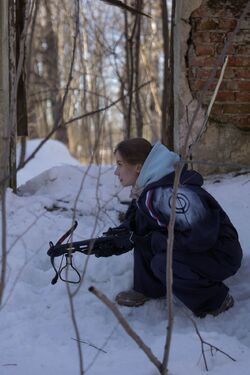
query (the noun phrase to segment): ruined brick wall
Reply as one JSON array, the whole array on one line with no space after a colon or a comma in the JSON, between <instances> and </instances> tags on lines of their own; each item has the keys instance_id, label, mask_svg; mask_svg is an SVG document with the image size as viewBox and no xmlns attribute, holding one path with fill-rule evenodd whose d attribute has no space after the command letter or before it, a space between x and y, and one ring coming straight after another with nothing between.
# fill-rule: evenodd
<instances>
[{"instance_id":1,"label":"ruined brick wall","mask_svg":"<svg viewBox=\"0 0 250 375\"><path fill-rule=\"evenodd\" d=\"M196 158L214 161L239 163L250 165L250 13L241 24L240 29L227 53L229 57L227 68L210 116L208 127L200 143L196 149ZM239 1L235 0L228 1L212 0L203 0L197 8L192 11L188 20L191 26L190 32L186 41L188 46L185 57L186 67L186 76L192 98L197 98L209 76L218 55L222 50L229 33L233 31L242 12L247 2L246 0ZM210 101L212 94L218 80L211 85L203 101L204 110ZM214 168L205 170L209 172L226 171L234 168ZM220 68L217 73L217 79L220 74Z\"/></svg>"},{"instance_id":2,"label":"ruined brick wall","mask_svg":"<svg viewBox=\"0 0 250 375\"><path fill-rule=\"evenodd\" d=\"M237 20L242 12L242 4L247 2L234 0L225 7L225 1L216 1L204 1L201 6L191 14L192 34L191 32L192 43L189 49L188 57L189 63L189 79L191 90L194 96L203 88L205 82L208 78L218 55L222 50L229 33L234 30L237 24ZM211 117L215 120L226 124L231 123L241 129L250 130L250 14L249 17L242 22L239 33L235 37L233 43L228 52L229 60L219 92L211 114ZM208 102L216 85L215 81L211 86L207 96L205 98L204 103Z\"/></svg>"}]
</instances>

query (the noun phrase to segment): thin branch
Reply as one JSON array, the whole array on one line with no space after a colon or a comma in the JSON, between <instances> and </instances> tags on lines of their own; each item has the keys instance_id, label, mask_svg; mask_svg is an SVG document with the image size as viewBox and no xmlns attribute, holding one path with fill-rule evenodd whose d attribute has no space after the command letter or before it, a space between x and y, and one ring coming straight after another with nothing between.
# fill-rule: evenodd
<instances>
[{"instance_id":1,"label":"thin branch","mask_svg":"<svg viewBox=\"0 0 250 375\"><path fill-rule=\"evenodd\" d=\"M130 138L131 134L132 120L132 109L133 99L134 89L133 91L134 83L134 56L133 39L135 35L136 27L138 22L138 18L136 16L132 30L131 34L129 37L128 30L129 29L128 22L128 17L126 12L125 15L125 32L126 42L125 46L126 50L126 59L127 77L128 83L129 101L127 111L127 117L126 130L126 134L127 138Z\"/></svg>"},{"instance_id":2,"label":"thin branch","mask_svg":"<svg viewBox=\"0 0 250 375\"><path fill-rule=\"evenodd\" d=\"M178 188L180 178L183 166L181 162L179 162L176 168L171 203L172 204L169 224L168 225L167 255L167 270L166 275L167 295L168 317L167 332L162 365L163 370L161 375L165 375L167 373L167 369L169 358L173 328L174 319L173 310L173 291L172 287L173 283L173 268L172 270L173 256L174 232L176 213L176 204Z\"/></svg>"},{"instance_id":3,"label":"thin branch","mask_svg":"<svg viewBox=\"0 0 250 375\"><path fill-rule=\"evenodd\" d=\"M116 324L109 335L104 342L101 348L107 347L106 346L107 344L111 338L113 334L117 328L117 327L119 324L119 322L116 323ZM94 364L98 357L101 353L101 351L98 351L94 357L93 358L89 365L86 367L85 372L86 374L87 372L92 366Z\"/></svg>"},{"instance_id":4,"label":"thin branch","mask_svg":"<svg viewBox=\"0 0 250 375\"><path fill-rule=\"evenodd\" d=\"M63 119L63 112L70 84L73 78L72 74L73 72L73 68L75 61L77 39L79 32L79 14L80 9L79 0L75 0L75 32L73 38L73 48L70 68L68 80L66 85L66 89L64 94L58 116L54 129L56 130L62 125ZM76 336L77 340L77 346L79 362L79 369L80 375L84 375L84 369L82 349L80 343L79 344L80 336L76 317L73 298L71 295L69 283L66 283L67 291L69 300L70 308L71 318Z\"/></svg>"},{"instance_id":5,"label":"thin branch","mask_svg":"<svg viewBox=\"0 0 250 375\"><path fill-rule=\"evenodd\" d=\"M70 290L69 283L66 283L66 287L68 295L70 307L70 312L71 318L73 325L74 330L76 335L76 339L78 352L79 362L80 375L82 375L84 374L83 363L83 359L81 347L80 342L80 335L76 318L76 314L75 313L73 297L71 295Z\"/></svg>"},{"instance_id":6,"label":"thin branch","mask_svg":"<svg viewBox=\"0 0 250 375\"><path fill-rule=\"evenodd\" d=\"M211 344L203 339L200 333L197 325L194 319L184 311L184 313L192 323L195 329L195 331L200 341L201 345L202 356L204 361L206 371L209 371L206 358L205 351L205 345L207 345L210 349L212 354L213 350L214 350L221 353L226 356L233 361L236 362L236 359L235 359L231 356L216 346Z\"/></svg>"},{"instance_id":7,"label":"thin branch","mask_svg":"<svg viewBox=\"0 0 250 375\"><path fill-rule=\"evenodd\" d=\"M209 117L214 103L224 76L225 71L228 61L228 56L226 56L224 63L222 67L219 79L217 83L211 99L203 122L197 135L194 143L190 146L190 150L189 151L191 152L200 139L208 122Z\"/></svg>"},{"instance_id":8,"label":"thin branch","mask_svg":"<svg viewBox=\"0 0 250 375\"><path fill-rule=\"evenodd\" d=\"M94 148L94 152L92 153L90 161L87 169L85 173L82 178L79 189L76 196L74 203L74 207L73 212L76 212L76 207L82 191L85 180L91 167L91 165L95 157L95 155L98 149L99 141L102 138L100 137L101 127L99 130L99 135L96 139L96 142ZM92 250L92 247L90 246L86 261L85 262L81 277L81 280L74 292L71 292L71 296L74 297L78 292L84 281L85 276L87 271L87 267L90 259L90 255ZM100 210L96 213L95 218L95 220L91 235L90 234L91 239L96 230L97 225L99 217L99 214ZM72 224L75 220L75 216L73 216L72 220ZM91 246L94 246L94 242L93 245Z\"/></svg>"},{"instance_id":9,"label":"thin branch","mask_svg":"<svg viewBox=\"0 0 250 375\"><path fill-rule=\"evenodd\" d=\"M134 71L135 75L135 88L138 88L140 83L141 74L140 73L140 60L141 38L141 17L142 16L138 15L137 28L135 42L135 67ZM143 131L143 117L141 105L140 95L140 91L136 89L135 98L136 108L135 113L137 134L137 137L142 137ZM141 10L143 5L141 0L137 0L137 10Z\"/></svg>"},{"instance_id":10,"label":"thin branch","mask_svg":"<svg viewBox=\"0 0 250 375\"><path fill-rule=\"evenodd\" d=\"M151 18L151 16L145 13L144 13L140 10L134 8L118 0L99 0L101 1L108 4L109 5L118 7L122 9L123 10L128 11L137 15L141 15L145 16L149 18Z\"/></svg>"},{"instance_id":11,"label":"thin branch","mask_svg":"<svg viewBox=\"0 0 250 375\"><path fill-rule=\"evenodd\" d=\"M107 353L106 351L101 348L100 348L93 344L82 340L79 340L79 342L85 344L98 350L99 351L104 352L102 353ZM70 338L73 340L78 341L78 340L74 338Z\"/></svg>"}]
</instances>

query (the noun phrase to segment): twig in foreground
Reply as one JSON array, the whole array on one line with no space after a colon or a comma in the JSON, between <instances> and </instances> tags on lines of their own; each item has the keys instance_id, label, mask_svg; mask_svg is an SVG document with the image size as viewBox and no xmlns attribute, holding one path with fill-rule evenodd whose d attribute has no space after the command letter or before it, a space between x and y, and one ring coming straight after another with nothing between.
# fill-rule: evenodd
<instances>
[{"instance_id":1,"label":"twig in foreground","mask_svg":"<svg viewBox=\"0 0 250 375\"><path fill-rule=\"evenodd\" d=\"M104 352L102 353L107 353L106 351L101 348L98 347L93 344L90 343L82 340L79 340L75 338L71 338L71 339L81 343L85 344L98 350L99 351Z\"/></svg>"},{"instance_id":2,"label":"twig in foreground","mask_svg":"<svg viewBox=\"0 0 250 375\"><path fill-rule=\"evenodd\" d=\"M222 350L217 347L218 346L213 345L208 342L204 340L200 333L197 325L194 319L189 315L185 312L184 313L192 323L195 329L195 331L197 335L199 338L201 345L202 356L204 361L206 371L209 371L205 354L205 346L206 344L209 348L211 352L211 355L213 355L213 350L217 351L221 353L226 356L233 361L236 362L236 359L235 359L231 356Z\"/></svg>"}]
</instances>

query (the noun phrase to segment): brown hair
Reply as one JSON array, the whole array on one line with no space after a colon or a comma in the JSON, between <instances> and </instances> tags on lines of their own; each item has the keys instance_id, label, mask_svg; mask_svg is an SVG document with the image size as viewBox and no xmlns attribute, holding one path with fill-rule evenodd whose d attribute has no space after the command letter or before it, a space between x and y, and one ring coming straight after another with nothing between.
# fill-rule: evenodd
<instances>
[{"instance_id":1,"label":"brown hair","mask_svg":"<svg viewBox=\"0 0 250 375\"><path fill-rule=\"evenodd\" d=\"M143 164L146 159L152 148L152 145L146 139L142 138L131 138L133 139L128 139L120 142L116 147L114 151L114 153L119 152L124 160L128 163L134 165L138 163Z\"/></svg>"}]
</instances>

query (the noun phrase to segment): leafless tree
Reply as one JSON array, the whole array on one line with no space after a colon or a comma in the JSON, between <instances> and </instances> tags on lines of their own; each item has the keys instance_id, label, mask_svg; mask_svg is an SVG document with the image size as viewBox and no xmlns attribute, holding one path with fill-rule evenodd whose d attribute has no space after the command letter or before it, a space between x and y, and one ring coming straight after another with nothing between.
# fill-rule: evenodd
<instances>
[{"instance_id":1,"label":"leafless tree","mask_svg":"<svg viewBox=\"0 0 250 375\"><path fill-rule=\"evenodd\" d=\"M173 72L172 32L173 20L169 23L169 14L165 1L153 2L135 1L105 1L95 2L95 9L91 0L85 0L84 5L76 0L72 12L72 1L66 0L60 2L44 0L32 1L23 1L19 3L20 7L12 8L10 12L12 25L10 37L17 47L17 51L11 50L11 96L9 127L7 133L0 133L8 150L5 156L9 154L9 144L14 150L16 131L16 116L22 136L26 135L28 118L31 137L42 137L43 140L34 153L25 159L23 154L19 168L23 167L51 136L68 144L72 152L84 161L102 163L104 152L112 150L113 143L121 137L121 129L126 137L147 135L150 139L157 139L161 133L162 141L172 148L173 144L172 80ZM168 322L165 349L162 363L152 355L151 359L162 374L167 374L173 324L172 287L172 255L174 239L175 207L175 200L178 189L179 179L184 163L188 158L187 142L183 149L181 163L177 166L173 195L172 216L169 224L168 259ZM9 169L1 178L3 188L2 201L2 245L0 303L4 291L6 268L6 222L5 195L6 181L12 176ZM84 371L79 331L74 306L74 294L68 289L72 321L76 332L81 375ZM197 112L195 111L189 125L190 132ZM1 6L1 20L6 9ZM174 0L171 8L176 9ZM201 127L197 140L203 131ZM213 71L211 80L216 76ZM224 48L222 57L226 57ZM21 105L25 111L20 111Z\"/></svg>"}]
</instances>

